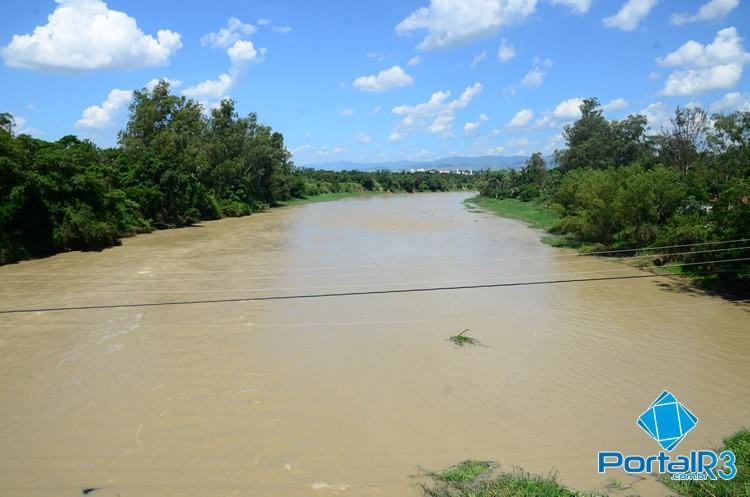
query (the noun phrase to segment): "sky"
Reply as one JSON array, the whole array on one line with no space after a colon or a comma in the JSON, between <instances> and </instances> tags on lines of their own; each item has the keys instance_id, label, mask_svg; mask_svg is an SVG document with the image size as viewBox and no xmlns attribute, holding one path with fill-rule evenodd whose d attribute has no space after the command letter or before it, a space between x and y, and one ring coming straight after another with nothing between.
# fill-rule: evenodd
<instances>
[{"instance_id":1,"label":"sky","mask_svg":"<svg viewBox=\"0 0 750 497\"><path fill-rule=\"evenodd\" d=\"M750 0L321 0L313 2L285 0L3 0L0 10L0 110L15 116L18 132L53 141L72 133L106 147L117 144L117 133L127 121L131 91L167 78L175 92L201 102L207 110L224 98L233 98L240 114L256 112L260 121L283 133L298 166L344 160L363 162L433 159L453 155L528 155L537 150L547 154L564 145L561 130L577 117L580 98L597 97L612 120L636 113L645 114L654 130L666 124L675 106L701 105L711 112L750 111L750 78L743 72L750 59L745 39L750 33Z\"/></svg>"}]
</instances>

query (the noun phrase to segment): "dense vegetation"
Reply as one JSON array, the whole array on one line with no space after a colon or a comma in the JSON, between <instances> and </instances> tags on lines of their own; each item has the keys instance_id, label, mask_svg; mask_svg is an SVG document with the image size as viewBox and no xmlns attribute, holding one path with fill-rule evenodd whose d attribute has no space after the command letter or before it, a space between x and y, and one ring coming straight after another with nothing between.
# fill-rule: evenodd
<instances>
[{"instance_id":1,"label":"dense vegetation","mask_svg":"<svg viewBox=\"0 0 750 497\"><path fill-rule=\"evenodd\" d=\"M541 154L533 154L521 171L485 172L480 181L480 193L486 199L510 199L544 205L557 211L561 218L551 229L575 244L594 244L598 250L693 244L750 238L750 112L708 116L701 108L678 108L669 125L654 134L649 134L644 116L632 115L620 122L605 119L597 99L588 99L581 105L581 118L566 127L563 134L567 148L556 152L554 159L555 167L548 169ZM661 258L660 262L670 259L693 263L685 269L695 275L711 273L715 284L746 290L750 284L750 266L745 260L713 265L707 261L723 259L738 259L750 256L749 252L740 248L707 253L704 247L691 254Z\"/></svg>"},{"instance_id":2,"label":"dense vegetation","mask_svg":"<svg viewBox=\"0 0 750 497\"><path fill-rule=\"evenodd\" d=\"M171 94L168 83L162 82L152 89L135 91L126 128L118 136L119 147L102 150L89 141L67 136L53 143L23 135L14 136L12 116L0 113L0 264L64 250L99 248L115 244L121 237L158 228L184 226L201 220L243 215L296 198L345 192L386 191L441 191L471 187L472 177L455 174L336 172L295 169L281 134L259 123L255 114L239 117L232 101L227 99L208 113L195 101Z\"/></svg>"}]
</instances>

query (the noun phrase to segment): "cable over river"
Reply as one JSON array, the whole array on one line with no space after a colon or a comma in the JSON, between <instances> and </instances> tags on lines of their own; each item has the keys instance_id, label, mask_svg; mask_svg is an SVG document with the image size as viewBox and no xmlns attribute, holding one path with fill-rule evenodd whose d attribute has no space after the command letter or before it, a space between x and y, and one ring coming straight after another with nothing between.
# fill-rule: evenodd
<instances>
[{"instance_id":1,"label":"cable over river","mask_svg":"<svg viewBox=\"0 0 750 497\"><path fill-rule=\"evenodd\" d=\"M672 391L701 421L674 453L720 446L722 438L750 423L750 304L709 296L667 277L637 277L648 274L614 261L585 257L540 243L540 233L514 221L467 209L462 203L469 193L376 196L277 209L271 212L135 237L102 252L76 252L0 267L0 310L30 310L0 315L0 496L256 496L418 496L419 471L440 469L468 458L496 460L505 470L517 466L537 474L557 473L562 483L581 490L603 491L610 477L596 474L596 454L600 449L652 455L659 447L636 424L636 419L664 388ZM669 493L652 478L641 481L622 476L628 492L648 496ZM458 348L447 339L466 328L483 345ZM330 298L252 300L257 297L352 293ZM485 287L494 283L582 280L568 283ZM444 291L401 292L396 290L450 286ZM75 308L61 312L36 309ZM184 305L139 305L180 302Z\"/></svg>"}]
</instances>

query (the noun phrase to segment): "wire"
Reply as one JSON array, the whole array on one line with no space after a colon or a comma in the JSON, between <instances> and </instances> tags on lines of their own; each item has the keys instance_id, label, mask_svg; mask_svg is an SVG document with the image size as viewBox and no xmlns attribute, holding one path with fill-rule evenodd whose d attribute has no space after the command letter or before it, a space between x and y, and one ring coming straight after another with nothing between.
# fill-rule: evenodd
<instances>
[{"instance_id":1,"label":"wire","mask_svg":"<svg viewBox=\"0 0 750 497\"><path fill-rule=\"evenodd\" d=\"M650 278L672 276L668 274L649 274L587 278L581 278L516 282L510 282L451 286L393 289L308 294L286 295L197 300L143 303L119 304L83 305L79 306L0 310L0 314L10 314L59 311L105 309L183 305L248 302L257 301L272 301L293 300L356 296L435 292L477 289L529 286L586 282L593 282ZM665 267L685 266L701 264L733 262L750 260L750 258L739 258L701 262L670 265ZM659 268L655 266L651 268Z\"/></svg>"},{"instance_id":2,"label":"wire","mask_svg":"<svg viewBox=\"0 0 750 497\"><path fill-rule=\"evenodd\" d=\"M609 262L651 258L724 252L736 250L740 251L750 249L750 245L739 247L734 247L693 251L627 256L599 259L591 259L574 263L600 262L605 261ZM0 279L0 282L7 283L71 282L78 282L93 275L102 274L116 276L118 273L88 273L80 278L56 279L8 280ZM172 272L168 274L183 274L194 275L219 273L224 274L256 274L250 271L236 270L206 270L191 272ZM489 261L508 261L515 262L532 258L546 257L550 258L549 254L544 256L531 256L519 258L497 258L485 259L480 263L473 265L468 265L469 268L482 268ZM145 282L168 281L180 282L213 280L215 278L150 278L141 280ZM290 273L272 276L245 276L233 278L224 278L222 279L261 280L270 280L288 278ZM424 269L407 271L395 269L391 271L380 271L379 274L391 274L420 273L425 271ZM564 254L554 257L580 257L594 254L589 252L588 254ZM432 265L439 265L444 266L445 262L440 263L417 263L408 267ZM299 268L295 271L323 271L323 268ZM360 266L365 268L399 267L397 266ZM349 269L345 266L338 267L334 266L327 271L332 271L336 269ZM25 273L10 273L14 276L21 275ZM360 274L358 272L342 274ZM96 282L108 281L100 279ZM133 273L119 273L121 275ZM122 281L119 277L116 281Z\"/></svg>"},{"instance_id":3,"label":"wire","mask_svg":"<svg viewBox=\"0 0 750 497\"><path fill-rule=\"evenodd\" d=\"M119 290L104 290L98 289L79 291L66 290L65 295L116 294L122 295L133 294L193 294L247 292L280 291L287 291L291 290L308 292L316 290L343 288L368 288L389 285L422 285L426 284L439 285L465 283L472 280L462 279L422 281L399 281L329 286L234 288L228 288L192 290L135 290L131 289ZM553 272L498 275L516 278L563 276L595 274L630 271L641 269L660 269L728 261L726 260L703 262L665 264L661 266L645 266L640 268L631 266L622 266L606 269L582 271L557 271ZM8 288L5 290L15 295L31 294L36 295L60 295L60 290L39 291L35 289L26 291ZM123 282L127 284L149 283L159 281L180 282L203 281L214 281L202 279L150 279ZM236 280L239 278L225 278L221 280ZM95 283L101 283L100 279Z\"/></svg>"}]
</instances>

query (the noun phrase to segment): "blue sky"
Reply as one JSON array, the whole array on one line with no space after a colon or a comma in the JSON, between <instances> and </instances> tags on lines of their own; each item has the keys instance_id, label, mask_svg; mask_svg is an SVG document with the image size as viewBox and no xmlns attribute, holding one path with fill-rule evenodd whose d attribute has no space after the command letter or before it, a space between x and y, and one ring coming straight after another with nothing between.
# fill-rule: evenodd
<instances>
[{"instance_id":1,"label":"blue sky","mask_svg":"<svg viewBox=\"0 0 750 497\"><path fill-rule=\"evenodd\" d=\"M16 116L19 130L51 141L70 133L90 138L102 146L112 146L126 119L130 91L161 77L175 82L174 90L212 106L223 97L233 97L240 113L257 112L261 121L282 132L297 164L344 160L368 162L403 159L429 159L449 155L526 155L538 150L547 153L561 146L561 126L575 118L579 97L598 96L612 119L644 111L655 128L662 125L676 105L700 104L713 111L750 110L750 86L743 70L750 58L744 39L750 31L750 8L747 0L660 1L656 0L469 0L245 1L3 0L0 33L0 109Z\"/></svg>"}]
</instances>

